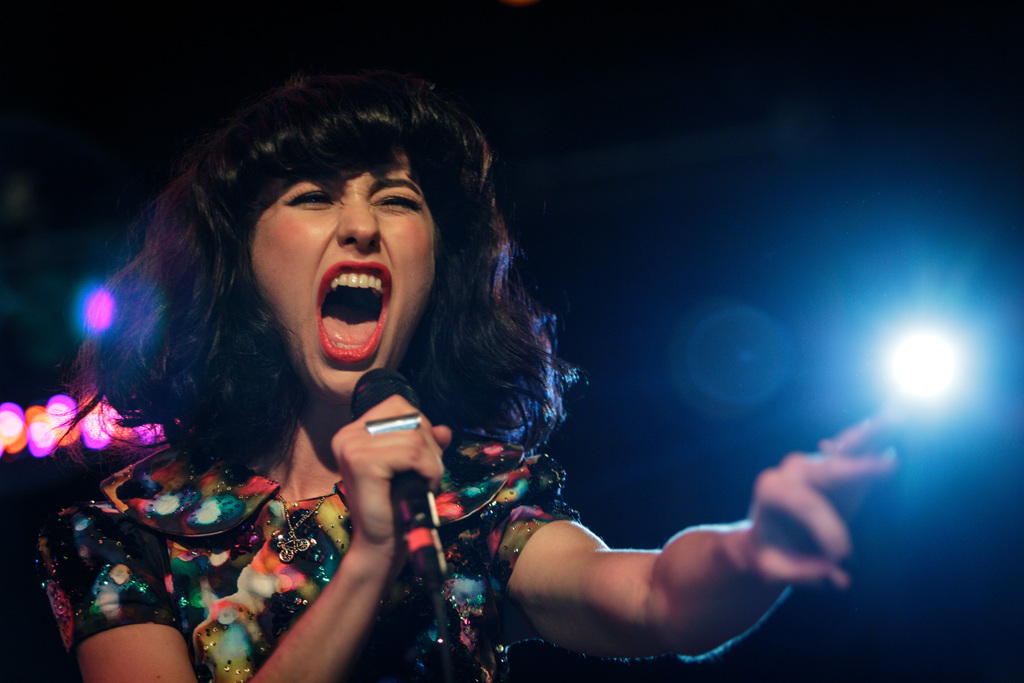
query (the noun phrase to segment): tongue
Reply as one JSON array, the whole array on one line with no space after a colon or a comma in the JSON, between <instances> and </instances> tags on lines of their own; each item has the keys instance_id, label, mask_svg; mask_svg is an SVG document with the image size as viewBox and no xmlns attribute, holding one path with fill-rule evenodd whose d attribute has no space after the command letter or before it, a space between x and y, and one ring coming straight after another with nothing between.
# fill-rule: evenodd
<instances>
[{"instance_id":1,"label":"tongue","mask_svg":"<svg viewBox=\"0 0 1024 683\"><path fill-rule=\"evenodd\" d=\"M335 345L349 347L361 347L368 342L377 324L377 317L373 312L341 303L331 303L324 306L321 312L324 328L329 338Z\"/></svg>"}]
</instances>

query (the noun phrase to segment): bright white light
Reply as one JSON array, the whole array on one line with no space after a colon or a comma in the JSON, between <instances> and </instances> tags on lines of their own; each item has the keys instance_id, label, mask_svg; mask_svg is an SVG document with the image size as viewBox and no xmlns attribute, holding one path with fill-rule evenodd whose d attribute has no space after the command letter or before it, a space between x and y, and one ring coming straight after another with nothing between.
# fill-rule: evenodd
<instances>
[{"instance_id":1,"label":"bright white light","mask_svg":"<svg viewBox=\"0 0 1024 683\"><path fill-rule=\"evenodd\" d=\"M918 333L906 338L897 345L892 357L892 369L897 385L905 393L921 397L932 397L941 394L950 388L956 378L957 364L956 354L951 343L936 333Z\"/></svg>"}]
</instances>

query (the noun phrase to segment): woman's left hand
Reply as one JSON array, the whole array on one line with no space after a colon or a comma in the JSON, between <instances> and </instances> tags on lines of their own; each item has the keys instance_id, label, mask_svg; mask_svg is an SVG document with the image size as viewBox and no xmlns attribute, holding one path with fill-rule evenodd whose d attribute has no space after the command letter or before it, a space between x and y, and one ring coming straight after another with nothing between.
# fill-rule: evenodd
<instances>
[{"instance_id":1,"label":"woman's left hand","mask_svg":"<svg viewBox=\"0 0 1024 683\"><path fill-rule=\"evenodd\" d=\"M767 583L810 584L830 583L840 589L849 586L850 578L842 565L853 551L847 522L858 508L871 485L889 475L894 470L895 460L891 451L879 451L875 443L885 425L876 419L851 427L834 438L819 443L819 454L794 453L787 456L780 464L761 473L756 479L747 532L736 537L741 562L746 569Z\"/></svg>"}]
</instances>

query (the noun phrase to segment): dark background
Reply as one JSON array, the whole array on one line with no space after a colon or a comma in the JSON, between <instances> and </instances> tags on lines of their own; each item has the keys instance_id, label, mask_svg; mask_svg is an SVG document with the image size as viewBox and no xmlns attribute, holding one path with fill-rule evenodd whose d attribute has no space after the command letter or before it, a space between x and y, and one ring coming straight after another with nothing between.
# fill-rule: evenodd
<instances>
[{"instance_id":1,"label":"dark background","mask_svg":"<svg viewBox=\"0 0 1024 683\"><path fill-rule=\"evenodd\" d=\"M900 473L873 495L854 525L853 587L847 592L798 590L759 630L715 663L685 664L671 658L629 664L587 659L538 643L512 649L515 680L1022 680L1021 532L1021 274L1024 197L1024 23L1020 3L810 3L727 1L699 9L677 3L544 0L526 8L474 0L439 3L293 3L230 13L179 3L102 14L41 4L0 24L0 402L40 403L59 388L58 370L81 340L72 314L78 290L116 265L130 218L167 178L176 155L245 99L295 73L386 67L423 75L463 101L501 152L503 184L537 295L561 316L561 353L587 371L568 403L572 417L548 448L569 471L566 496L593 529L615 547L657 547L685 525L741 518L756 472L883 405L879 348L890 331L912 317L932 317L957 328L975 351L969 385L945 413L924 415L901 435ZM0 464L0 497L5 505L2 662L4 680L75 680L73 660L63 654L31 565L39 516L89 492L90 478L48 459L6 457Z\"/></svg>"}]
</instances>

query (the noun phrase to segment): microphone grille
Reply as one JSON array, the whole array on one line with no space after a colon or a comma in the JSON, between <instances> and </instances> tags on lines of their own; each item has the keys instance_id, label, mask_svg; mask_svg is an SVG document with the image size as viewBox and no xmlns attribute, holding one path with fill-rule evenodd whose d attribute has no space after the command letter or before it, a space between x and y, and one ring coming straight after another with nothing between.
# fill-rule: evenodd
<instances>
[{"instance_id":1,"label":"microphone grille","mask_svg":"<svg viewBox=\"0 0 1024 683\"><path fill-rule=\"evenodd\" d=\"M406 399L413 407L419 408L419 398L415 391L406 378L398 372L385 368L378 368L369 371L360 377L353 392L351 408L353 419L358 419L374 406L380 403L392 395L399 395Z\"/></svg>"}]
</instances>

